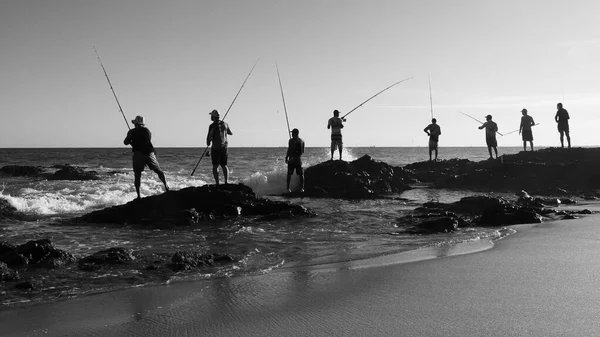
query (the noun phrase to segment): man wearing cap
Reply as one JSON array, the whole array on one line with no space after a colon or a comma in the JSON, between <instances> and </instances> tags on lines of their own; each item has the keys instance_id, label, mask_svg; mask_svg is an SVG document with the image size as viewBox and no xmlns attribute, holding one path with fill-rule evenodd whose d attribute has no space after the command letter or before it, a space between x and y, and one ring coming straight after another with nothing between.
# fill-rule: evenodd
<instances>
[{"instance_id":1,"label":"man wearing cap","mask_svg":"<svg viewBox=\"0 0 600 337\"><path fill-rule=\"evenodd\" d=\"M165 191L169 191L164 173L161 169L155 155L155 150L151 141L151 133L149 129L145 127L144 117L140 116L137 116L132 122L135 127L129 130L123 144L132 146L133 158L134 184L137 195L137 199L141 198L140 193L141 175L144 170L145 166L147 166L156 173L164 185Z\"/></svg>"},{"instance_id":2,"label":"man wearing cap","mask_svg":"<svg viewBox=\"0 0 600 337\"><path fill-rule=\"evenodd\" d=\"M331 117L328 121L327 129L331 129L331 160L333 160L334 153L337 146L339 153L339 157L341 161L342 155L343 146L341 129L345 126L342 123L346 121L339 117L339 111L334 109L333 113L334 117Z\"/></svg>"},{"instance_id":3,"label":"man wearing cap","mask_svg":"<svg viewBox=\"0 0 600 337\"><path fill-rule=\"evenodd\" d=\"M228 124L220 120L220 115L217 110L213 110L210 114L213 123L209 126L207 138L207 146L211 145L211 156L213 167L213 174L216 185L219 185L218 167L221 166L224 177L224 183L228 185L228 174L229 174L227 165L228 157L228 146L227 135L233 135Z\"/></svg>"},{"instance_id":4,"label":"man wearing cap","mask_svg":"<svg viewBox=\"0 0 600 337\"><path fill-rule=\"evenodd\" d=\"M557 103L557 112L555 116L555 121L557 122L557 126L560 136L561 147L564 148L564 135L566 134L567 139L568 143L568 148L571 148L571 141L569 131L569 122L568 122L570 118L568 113L566 109L564 109L562 103Z\"/></svg>"},{"instance_id":5,"label":"man wearing cap","mask_svg":"<svg viewBox=\"0 0 600 337\"><path fill-rule=\"evenodd\" d=\"M494 151L497 159L498 157L496 133L498 130L497 124L492 121L492 116L487 114L486 118L486 122L477 128L481 129L486 128L486 142L488 150L490 157L489 159L494 159L492 155L492 147Z\"/></svg>"},{"instance_id":6,"label":"man wearing cap","mask_svg":"<svg viewBox=\"0 0 600 337\"><path fill-rule=\"evenodd\" d=\"M288 143L288 149L286 154L285 161L288 165L287 178L287 192L291 192L290 185L291 177L294 171L299 175L300 181L300 192L304 192L304 177L301 157L304 152L305 144L303 140L299 136L299 129L292 129L292 137Z\"/></svg>"},{"instance_id":7,"label":"man wearing cap","mask_svg":"<svg viewBox=\"0 0 600 337\"><path fill-rule=\"evenodd\" d=\"M523 144L524 151L526 151L526 142L529 141L530 143L531 151L533 151L533 141L532 128L535 124L533 118L527 114L527 109L522 109L522 116L520 125L519 132L522 136Z\"/></svg>"},{"instance_id":8,"label":"man wearing cap","mask_svg":"<svg viewBox=\"0 0 600 337\"><path fill-rule=\"evenodd\" d=\"M437 121L434 117L432 120L432 124L428 125L424 130L425 133L430 137L429 142L429 161L432 161L432 151L435 151L435 159L437 162L438 156L438 145L439 137L441 134L441 129L439 125L438 126Z\"/></svg>"}]
</instances>

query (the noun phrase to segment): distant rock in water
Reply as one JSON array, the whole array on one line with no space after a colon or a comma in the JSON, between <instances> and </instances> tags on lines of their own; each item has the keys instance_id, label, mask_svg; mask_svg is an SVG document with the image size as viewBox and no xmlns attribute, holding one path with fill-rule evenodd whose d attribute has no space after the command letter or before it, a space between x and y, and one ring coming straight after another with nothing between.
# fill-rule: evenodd
<instances>
[{"instance_id":1,"label":"distant rock in water","mask_svg":"<svg viewBox=\"0 0 600 337\"><path fill-rule=\"evenodd\" d=\"M76 260L72 254L57 248L47 239L29 241L24 244L15 247L11 245L0 243L0 261L6 263L10 268L19 267L25 267L30 266L40 268L49 268L51 269L61 267Z\"/></svg>"},{"instance_id":2,"label":"distant rock in water","mask_svg":"<svg viewBox=\"0 0 600 337\"><path fill-rule=\"evenodd\" d=\"M58 170L52 175L48 177L48 180L99 180L101 179L96 171L87 171L82 168L74 166L69 165L65 165L64 168Z\"/></svg>"},{"instance_id":3,"label":"distant rock in water","mask_svg":"<svg viewBox=\"0 0 600 337\"><path fill-rule=\"evenodd\" d=\"M8 174L12 176L36 176L43 172L43 170L41 167L31 166L7 165L9 166L3 166L0 170L2 172L6 174Z\"/></svg>"},{"instance_id":4,"label":"distant rock in water","mask_svg":"<svg viewBox=\"0 0 600 337\"><path fill-rule=\"evenodd\" d=\"M600 148L573 148L569 149L555 148L548 148L535 151L522 152L512 155L503 155L502 159L473 162L466 159L455 159L432 162L420 162L407 165L403 168L412 173L421 182L428 183L437 188L459 188L480 191L505 191L516 192L524 189L540 195L562 195L570 193L593 193L600 188Z\"/></svg>"},{"instance_id":5,"label":"distant rock in water","mask_svg":"<svg viewBox=\"0 0 600 337\"><path fill-rule=\"evenodd\" d=\"M7 219L20 220L25 218L25 215L21 212L18 211L15 207L10 204L8 200L1 198L0 199L0 220L5 219Z\"/></svg>"},{"instance_id":6,"label":"distant rock in water","mask_svg":"<svg viewBox=\"0 0 600 337\"><path fill-rule=\"evenodd\" d=\"M397 193L412 188L407 184L414 182L413 174L399 167L394 167L382 162L373 160L370 156L366 155L358 159L350 162L338 160L324 162L310 167L305 170L305 196L314 197L326 197L352 199L376 198L391 193Z\"/></svg>"},{"instance_id":7,"label":"distant rock in water","mask_svg":"<svg viewBox=\"0 0 600 337\"><path fill-rule=\"evenodd\" d=\"M258 198L251 188L242 184L229 184L225 185L207 185L199 187L190 187L132 201L124 205L116 206L92 212L72 220L78 222L113 224L135 224L152 227L167 228L193 225L205 220L252 215L261 216L284 213L293 216L315 215L302 206L288 203Z\"/></svg>"}]
</instances>

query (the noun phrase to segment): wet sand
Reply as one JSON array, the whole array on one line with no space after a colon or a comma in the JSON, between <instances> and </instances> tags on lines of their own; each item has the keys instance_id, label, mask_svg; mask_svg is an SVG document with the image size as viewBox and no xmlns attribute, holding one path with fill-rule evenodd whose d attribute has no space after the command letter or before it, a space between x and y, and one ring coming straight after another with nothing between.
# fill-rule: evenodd
<instances>
[{"instance_id":1,"label":"wet sand","mask_svg":"<svg viewBox=\"0 0 600 337\"><path fill-rule=\"evenodd\" d=\"M253 276L132 289L83 297L76 299L0 311L0 335L6 336L312 336L598 336L600 330L600 214L576 219L513 227L517 233L496 242L493 248L469 254L445 256L456 252L454 247L441 247L433 253L444 257L399 264L384 260L374 261L368 266L364 263L330 266L326 268L279 271Z\"/></svg>"}]
</instances>

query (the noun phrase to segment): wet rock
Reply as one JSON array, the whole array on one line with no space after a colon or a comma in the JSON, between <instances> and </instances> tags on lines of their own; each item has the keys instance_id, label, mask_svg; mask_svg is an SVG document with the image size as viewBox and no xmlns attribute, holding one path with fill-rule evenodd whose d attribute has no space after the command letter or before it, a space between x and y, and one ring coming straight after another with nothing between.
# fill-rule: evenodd
<instances>
[{"instance_id":1,"label":"wet rock","mask_svg":"<svg viewBox=\"0 0 600 337\"><path fill-rule=\"evenodd\" d=\"M0 262L0 281L7 281L18 280L19 278L19 273L13 269L9 268L7 264L3 262Z\"/></svg>"},{"instance_id":2,"label":"wet rock","mask_svg":"<svg viewBox=\"0 0 600 337\"><path fill-rule=\"evenodd\" d=\"M133 254L133 250L119 247L114 247L104 250L100 251L79 260L78 264L80 269L88 271L96 270L100 268L105 265L115 265L124 264L129 262L135 260L135 256Z\"/></svg>"},{"instance_id":3,"label":"wet rock","mask_svg":"<svg viewBox=\"0 0 600 337\"><path fill-rule=\"evenodd\" d=\"M21 220L25 218L25 215L21 212L20 212L13 206L12 206L8 200L1 198L0 199L0 220L3 219Z\"/></svg>"},{"instance_id":4,"label":"wet rock","mask_svg":"<svg viewBox=\"0 0 600 337\"><path fill-rule=\"evenodd\" d=\"M566 198L561 198L560 200L559 198L559 202L566 205L569 204L575 204L578 202L572 199Z\"/></svg>"},{"instance_id":5,"label":"wet rock","mask_svg":"<svg viewBox=\"0 0 600 337\"><path fill-rule=\"evenodd\" d=\"M28 265L29 261L27 258L20 254L15 251L17 250L10 250L8 251L3 252L5 253L0 254L0 262L2 262L6 263L9 267L14 268L20 268L25 267Z\"/></svg>"},{"instance_id":6,"label":"wet rock","mask_svg":"<svg viewBox=\"0 0 600 337\"><path fill-rule=\"evenodd\" d=\"M324 162L310 167L305 170L305 196L314 197L327 197L351 199L360 199L377 198L385 194L401 192L411 188L407 183L416 181L411 173L399 167L393 167L385 163L373 160L370 156L366 155L356 160L349 162L338 160Z\"/></svg>"},{"instance_id":7,"label":"wet rock","mask_svg":"<svg viewBox=\"0 0 600 337\"><path fill-rule=\"evenodd\" d=\"M13 165L9 165L7 166L3 166L0 170L2 172L6 174L8 174L12 176L36 176L43 172L43 168L34 166L25 166Z\"/></svg>"},{"instance_id":8,"label":"wet rock","mask_svg":"<svg viewBox=\"0 0 600 337\"><path fill-rule=\"evenodd\" d=\"M286 212L294 216L306 216L314 214L302 206L284 202L274 201L257 197L250 187L240 184L229 184L227 185L207 185L199 187L190 187L132 201L126 204L92 212L73 220L77 222L127 224L138 224L146 227L158 227L187 226L194 225L203 220L219 219L242 216L261 216Z\"/></svg>"},{"instance_id":9,"label":"wet rock","mask_svg":"<svg viewBox=\"0 0 600 337\"><path fill-rule=\"evenodd\" d=\"M57 268L71 262L75 262L75 257L71 254L63 250L58 249L47 239L42 239L40 240L33 240L21 245L16 248L16 253L17 253L26 258L31 266L47 268Z\"/></svg>"},{"instance_id":10,"label":"wet rock","mask_svg":"<svg viewBox=\"0 0 600 337\"><path fill-rule=\"evenodd\" d=\"M563 219L567 220L578 219L578 217L571 214L567 214L563 216Z\"/></svg>"},{"instance_id":11,"label":"wet rock","mask_svg":"<svg viewBox=\"0 0 600 337\"><path fill-rule=\"evenodd\" d=\"M452 232L458 228L458 219L454 217L434 217L425 219L421 221L413 224L407 231L414 234L430 234L448 232Z\"/></svg>"},{"instance_id":12,"label":"wet rock","mask_svg":"<svg viewBox=\"0 0 600 337\"><path fill-rule=\"evenodd\" d=\"M39 289L42 283L40 281L31 279L33 280L29 280L21 282L15 285L16 288L22 290L28 291L32 290L36 290Z\"/></svg>"},{"instance_id":13,"label":"wet rock","mask_svg":"<svg viewBox=\"0 0 600 337\"><path fill-rule=\"evenodd\" d=\"M480 226L496 226L520 224L540 223L543 221L541 215L531 209L519 209L514 211L508 212L503 212L499 210L494 209L490 209L485 211L481 217L475 223Z\"/></svg>"},{"instance_id":14,"label":"wet rock","mask_svg":"<svg viewBox=\"0 0 600 337\"><path fill-rule=\"evenodd\" d=\"M83 180L99 180L101 179L96 171L87 171L82 168L74 166L69 165L55 172L55 173L46 179L51 180L78 180L76 181Z\"/></svg>"},{"instance_id":15,"label":"wet rock","mask_svg":"<svg viewBox=\"0 0 600 337\"><path fill-rule=\"evenodd\" d=\"M174 271L182 271L200 267L207 267L214 266L218 264L224 264L231 263L235 262L234 258L229 255L225 254L213 254L215 253L206 254L195 252L180 251L175 253L172 258L171 262L168 266Z\"/></svg>"}]
</instances>

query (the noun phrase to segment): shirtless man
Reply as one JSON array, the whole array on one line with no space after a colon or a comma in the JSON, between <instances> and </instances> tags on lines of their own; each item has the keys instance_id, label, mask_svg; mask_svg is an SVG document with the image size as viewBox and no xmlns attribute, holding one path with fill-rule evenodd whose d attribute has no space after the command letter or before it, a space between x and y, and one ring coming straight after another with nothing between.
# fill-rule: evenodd
<instances>
[{"instance_id":1,"label":"shirtless man","mask_svg":"<svg viewBox=\"0 0 600 337\"><path fill-rule=\"evenodd\" d=\"M527 114L527 109L522 109L522 116L519 130L519 134L522 134L523 146L524 151L526 151L526 141L530 141L531 151L533 151L533 139L532 128L535 124L533 118Z\"/></svg>"},{"instance_id":2,"label":"shirtless man","mask_svg":"<svg viewBox=\"0 0 600 337\"><path fill-rule=\"evenodd\" d=\"M432 151L435 151L435 159L437 162L438 156L438 147L439 135L441 135L441 129L439 125L438 126L437 121L434 117L432 120L432 124L428 125L424 130L425 133L430 137L429 142L429 161L432 161Z\"/></svg>"},{"instance_id":3,"label":"shirtless man","mask_svg":"<svg viewBox=\"0 0 600 337\"><path fill-rule=\"evenodd\" d=\"M296 171L300 178L300 186L301 184L300 192L304 192L304 177L301 157L304 152L305 144L303 140L299 136L299 129L292 129L292 137L288 143L288 149L286 154L285 161L288 165L287 178L287 192L291 192L290 187L290 183L292 174Z\"/></svg>"},{"instance_id":4,"label":"shirtless man","mask_svg":"<svg viewBox=\"0 0 600 337\"><path fill-rule=\"evenodd\" d=\"M569 131L569 122L568 122L570 118L568 113L566 109L564 109L562 103L557 103L557 112L555 116L555 121L557 122L557 126L560 136L561 147L564 148L564 135L566 134L568 144L568 148L571 148L571 141Z\"/></svg>"},{"instance_id":5,"label":"shirtless man","mask_svg":"<svg viewBox=\"0 0 600 337\"><path fill-rule=\"evenodd\" d=\"M344 127L343 123L345 120L339 117L339 111L334 109L333 113L334 117L330 118L328 121L327 129L331 129L331 160L333 160L334 153L337 146L339 153L339 159L342 160L342 154L343 146L341 129Z\"/></svg>"}]
</instances>

